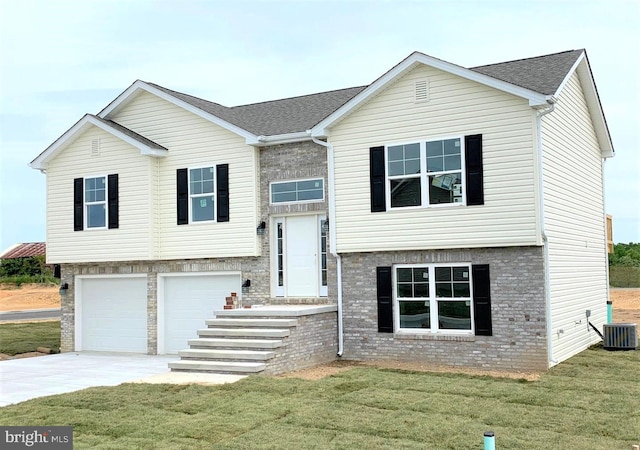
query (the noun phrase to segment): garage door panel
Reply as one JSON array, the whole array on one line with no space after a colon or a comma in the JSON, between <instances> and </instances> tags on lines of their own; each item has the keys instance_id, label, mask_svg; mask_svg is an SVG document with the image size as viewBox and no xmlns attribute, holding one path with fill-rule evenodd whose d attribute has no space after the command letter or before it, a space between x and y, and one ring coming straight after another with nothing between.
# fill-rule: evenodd
<instances>
[{"instance_id":1,"label":"garage door panel","mask_svg":"<svg viewBox=\"0 0 640 450\"><path fill-rule=\"evenodd\" d=\"M81 346L83 350L132 352L147 353L147 309L146 305L147 293L146 278L141 277L129 278L107 277L83 279L81 283Z\"/></svg>"},{"instance_id":2,"label":"garage door panel","mask_svg":"<svg viewBox=\"0 0 640 450\"><path fill-rule=\"evenodd\" d=\"M215 310L223 309L225 298L232 292L239 292L241 288L241 279L239 275L198 275L196 276L171 276L163 277L164 289L164 353L173 354L188 347L187 341L197 337L197 330L206 327L205 320L211 318Z\"/></svg>"}]
</instances>

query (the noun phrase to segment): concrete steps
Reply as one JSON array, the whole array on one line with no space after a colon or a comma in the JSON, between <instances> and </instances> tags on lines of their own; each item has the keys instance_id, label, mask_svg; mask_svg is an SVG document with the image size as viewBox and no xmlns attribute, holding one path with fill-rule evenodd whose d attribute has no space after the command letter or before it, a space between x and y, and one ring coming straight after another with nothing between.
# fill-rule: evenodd
<instances>
[{"instance_id":1,"label":"concrete steps","mask_svg":"<svg viewBox=\"0 0 640 450\"><path fill-rule=\"evenodd\" d=\"M179 351L178 355L184 359L211 360L237 360L240 358L247 361L264 361L272 358L275 356L275 352L263 350L259 350L255 351L251 350L215 349L206 349L193 348Z\"/></svg>"},{"instance_id":2,"label":"concrete steps","mask_svg":"<svg viewBox=\"0 0 640 450\"><path fill-rule=\"evenodd\" d=\"M175 362L169 362L169 368L173 371L206 372L209 373L236 374L248 374L261 372L266 368L266 363L235 361L186 360L182 360Z\"/></svg>"},{"instance_id":3,"label":"concrete steps","mask_svg":"<svg viewBox=\"0 0 640 450\"><path fill-rule=\"evenodd\" d=\"M181 371L232 374L254 374L264 371L270 359L276 357L276 349L284 345L283 340L289 336L291 329L297 326L297 320L293 318L274 318L265 313L262 317L246 317L246 312L235 315L227 309L223 318L206 319L207 328L197 330L198 338L189 340L189 349L182 350L178 354L182 360L169 363L169 368L173 371Z\"/></svg>"}]
</instances>

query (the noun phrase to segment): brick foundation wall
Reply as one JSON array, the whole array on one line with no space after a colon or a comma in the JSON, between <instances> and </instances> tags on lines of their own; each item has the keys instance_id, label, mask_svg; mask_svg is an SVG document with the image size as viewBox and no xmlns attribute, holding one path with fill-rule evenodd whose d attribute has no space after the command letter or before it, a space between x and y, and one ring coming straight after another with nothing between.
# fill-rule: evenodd
<instances>
[{"instance_id":1,"label":"brick foundation wall","mask_svg":"<svg viewBox=\"0 0 640 450\"><path fill-rule=\"evenodd\" d=\"M417 361L439 365L458 366L511 371L535 371L548 369L544 285L544 266L543 251L541 247L475 249L344 254L343 259L343 298L345 341L344 359L363 360L392 360ZM453 263L490 264L491 304L493 328L493 336L440 336L420 334L409 335L377 332L376 267L410 263Z\"/></svg>"},{"instance_id":2,"label":"brick foundation wall","mask_svg":"<svg viewBox=\"0 0 640 450\"><path fill-rule=\"evenodd\" d=\"M268 362L267 368L263 374L268 375L278 374L311 367L330 362L336 359L337 347L337 312L331 312L297 317L297 326L291 328L291 334L283 341L284 345L276 350L276 356Z\"/></svg>"}]
</instances>

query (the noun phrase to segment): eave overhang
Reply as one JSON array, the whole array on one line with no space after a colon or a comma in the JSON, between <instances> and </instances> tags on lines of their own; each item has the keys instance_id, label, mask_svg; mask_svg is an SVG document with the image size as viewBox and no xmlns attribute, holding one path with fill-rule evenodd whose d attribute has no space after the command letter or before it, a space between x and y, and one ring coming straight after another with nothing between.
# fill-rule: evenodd
<instances>
[{"instance_id":1,"label":"eave overhang","mask_svg":"<svg viewBox=\"0 0 640 450\"><path fill-rule=\"evenodd\" d=\"M80 136L85 131L92 126L97 127L119 139L126 142L140 150L141 155L157 157L164 157L168 154L168 150L164 147L140 135L117 124L90 114L86 114L68 130L29 164L32 169L45 170L52 159Z\"/></svg>"}]
</instances>

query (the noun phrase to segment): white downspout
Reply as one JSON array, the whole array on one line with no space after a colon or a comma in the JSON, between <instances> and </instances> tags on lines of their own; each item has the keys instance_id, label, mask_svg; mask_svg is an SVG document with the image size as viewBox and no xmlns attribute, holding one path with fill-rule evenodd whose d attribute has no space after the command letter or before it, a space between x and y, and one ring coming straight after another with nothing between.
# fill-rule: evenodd
<instances>
[{"instance_id":1,"label":"white downspout","mask_svg":"<svg viewBox=\"0 0 640 450\"><path fill-rule=\"evenodd\" d=\"M552 113L555 109L556 99L552 97L547 101L551 107L537 112L538 167L539 185L540 189L539 204L541 235L544 245L544 280L545 298L546 316L547 336L548 358L550 363L556 364L560 362L553 357L553 344L551 304L550 285L549 251L548 240L545 228L544 188L543 165L543 159L542 155L543 151L542 140L542 117L547 114Z\"/></svg>"},{"instance_id":2,"label":"white downspout","mask_svg":"<svg viewBox=\"0 0 640 450\"><path fill-rule=\"evenodd\" d=\"M327 150L328 176L329 215L328 213L330 238L330 254L336 258L337 266L337 306L338 322L337 326L338 330L338 349L337 356L342 357L344 350L343 319L342 271L341 256L337 253L336 246L336 238L337 234L336 230L335 213L334 159L334 148L330 143L319 140L315 137L311 136L313 142L326 148ZM310 130L308 132L310 136Z\"/></svg>"}]
</instances>

